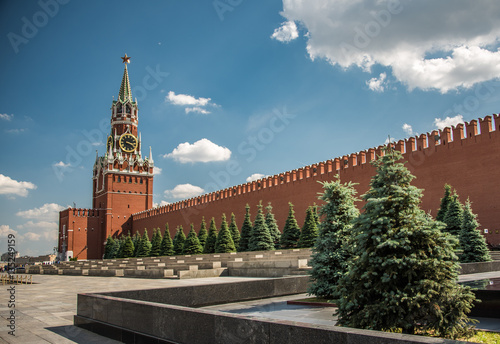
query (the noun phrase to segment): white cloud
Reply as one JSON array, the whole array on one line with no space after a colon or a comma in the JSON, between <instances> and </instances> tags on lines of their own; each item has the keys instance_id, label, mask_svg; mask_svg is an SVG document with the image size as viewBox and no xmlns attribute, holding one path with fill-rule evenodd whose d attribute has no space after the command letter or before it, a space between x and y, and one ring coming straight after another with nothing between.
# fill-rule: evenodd
<instances>
[{"instance_id":1,"label":"white cloud","mask_svg":"<svg viewBox=\"0 0 500 344\"><path fill-rule=\"evenodd\" d=\"M274 30L273 35L272 33L271 38L275 39L281 42L285 42L287 43L299 37L297 27L294 21L292 19L291 21L287 21L282 23L280 27Z\"/></svg>"},{"instance_id":2,"label":"white cloud","mask_svg":"<svg viewBox=\"0 0 500 344\"><path fill-rule=\"evenodd\" d=\"M153 174L156 175L160 175L162 171L162 168L155 166L153 168Z\"/></svg>"},{"instance_id":3,"label":"white cloud","mask_svg":"<svg viewBox=\"0 0 500 344\"><path fill-rule=\"evenodd\" d=\"M28 129L23 128L19 128L17 129L13 129L5 130L5 132L12 134L19 134L24 132Z\"/></svg>"},{"instance_id":4,"label":"white cloud","mask_svg":"<svg viewBox=\"0 0 500 344\"><path fill-rule=\"evenodd\" d=\"M7 238L9 234L14 234L17 238L18 236L18 232L10 228L10 226L6 225L0 225L0 238Z\"/></svg>"},{"instance_id":5,"label":"white cloud","mask_svg":"<svg viewBox=\"0 0 500 344\"><path fill-rule=\"evenodd\" d=\"M72 166L71 165L70 163L64 163L63 161L59 161L59 162L53 164L54 167L64 168L68 168Z\"/></svg>"},{"instance_id":6,"label":"white cloud","mask_svg":"<svg viewBox=\"0 0 500 344\"><path fill-rule=\"evenodd\" d=\"M425 90L436 89L443 93L458 88L468 88L477 83L500 77L500 53L498 46L500 39L500 1L437 1L433 0L407 1L402 2L390 0L357 0L353 1L337 0L310 1L296 0L284 0L282 15L289 21L299 21L308 31L307 52L312 60L319 58L327 60L331 65L339 65L344 68L357 66L368 72L375 63L392 69L393 76L411 90L418 88Z\"/></svg>"},{"instance_id":7,"label":"white cloud","mask_svg":"<svg viewBox=\"0 0 500 344\"><path fill-rule=\"evenodd\" d=\"M204 193L204 189L200 188L202 187L195 186L191 184L180 184L176 186L171 190L165 190L164 192L165 196L166 196L173 199L185 199L195 197Z\"/></svg>"},{"instance_id":8,"label":"white cloud","mask_svg":"<svg viewBox=\"0 0 500 344\"><path fill-rule=\"evenodd\" d=\"M31 230L35 229L48 230L57 230L59 225L55 222L42 221L38 222L29 221L24 224L15 226L19 229L26 229Z\"/></svg>"},{"instance_id":9,"label":"white cloud","mask_svg":"<svg viewBox=\"0 0 500 344\"><path fill-rule=\"evenodd\" d=\"M406 131L404 132L411 136L412 134L413 136L413 130L412 126L406 123L404 123L402 127L403 131Z\"/></svg>"},{"instance_id":10,"label":"white cloud","mask_svg":"<svg viewBox=\"0 0 500 344\"><path fill-rule=\"evenodd\" d=\"M42 235L37 233L32 232L28 232L23 235L23 239L30 241L39 241L39 240Z\"/></svg>"},{"instance_id":11,"label":"white cloud","mask_svg":"<svg viewBox=\"0 0 500 344\"><path fill-rule=\"evenodd\" d=\"M14 180L7 176L0 174L0 194L12 194L24 197L28 196L28 190L36 189L37 187L36 185L30 182L21 181L21 182Z\"/></svg>"},{"instance_id":12,"label":"white cloud","mask_svg":"<svg viewBox=\"0 0 500 344\"><path fill-rule=\"evenodd\" d=\"M15 115L1 114L0 112L0 119L8 121L11 121L14 116Z\"/></svg>"},{"instance_id":13,"label":"white cloud","mask_svg":"<svg viewBox=\"0 0 500 344\"><path fill-rule=\"evenodd\" d=\"M366 83L370 90L377 92L383 92L385 88L385 80L387 76L386 73L381 73L378 78L375 77L366 82Z\"/></svg>"},{"instance_id":14,"label":"white cloud","mask_svg":"<svg viewBox=\"0 0 500 344\"><path fill-rule=\"evenodd\" d=\"M246 179L247 182L250 182L258 180L262 178L266 177L266 175L258 173L255 173L253 174L247 178Z\"/></svg>"},{"instance_id":15,"label":"white cloud","mask_svg":"<svg viewBox=\"0 0 500 344\"><path fill-rule=\"evenodd\" d=\"M41 207L17 212L16 215L25 218L30 219L34 219L40 221L57 221L59 214L61 210L65 209L65 207L54 203L46 203Z\"/></svg>"},{"instance_id":16,"label":"white cloud","mask_svg":"<svg viewBox=\"0 0 500 344\"><path fill-rule=\"evenodd\" d=\"M437 118L435 118L434 123L434 124L437 128L442 130L446 127L456 126L457 124L465 122L462 115L458 115L454 117L447 117L443 119Z\"/></svg>"},{"instance_id":17,"label":"white cloud","mask_svg":"<svg viewBox=\"0 0 500 344\"><path fill-rule=\"evenodd\" d=\"M188 113L192 112L204 114L210 114L211 112L202 108L198 107L189 107L185 109L186 114L190 114Z\"/></svg>"},{"instance_id":18,"label":"white cloud","mask_svg":"<svg viewBox=\"0 0 500 344\"><path fill-rule=\"evenodd\" d=\"M191 144L189 142L181 143L170 153L163 155L164 158L171 158L182 163L195 162L201 162L224 161L229 160L231 156L231 151L227 148L218 145L205 138L202 139Z\"/></svg>"},{"instance_id":19,"label":"white cloud","mask_svg":"<svg viewBox=\"0 0 500 344\"><path fill-rule=\"evenodd\" d=\"M169 91L168 95L166 96L166 100L170 102L175 105L180 105L184 106L187 105L200 106L204 106L208 105L211 99L212 98L196 98L190 95L182 94L178 94L176 95L174 91Z\"/></svg>"}]
</instances>

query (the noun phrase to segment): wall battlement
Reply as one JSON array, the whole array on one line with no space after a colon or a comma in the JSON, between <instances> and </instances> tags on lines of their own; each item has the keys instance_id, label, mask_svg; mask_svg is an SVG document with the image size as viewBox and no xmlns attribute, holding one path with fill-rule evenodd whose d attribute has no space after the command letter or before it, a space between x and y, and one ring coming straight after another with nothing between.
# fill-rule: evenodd
<instances>
[{"instance_id":1,"label":"wall battlement","mask_svg":"<svg viewBox=\"0 0 500 344\"><path fill-rule=\"evenodd\" d=\"M252 193L276 188L285 184L294 184L311 178L321 180L328 175L353 175L366 166L371 166L370 162L375 160L377 156L383 156L386 145L382 145L369 149L302 167L257 180L216 191L163 206L146 210L132 215L133 221L148 219L179 211L194 207L204 208L210 204L215 204L224 200L240 196L247 196ZM500 138L500 115L495 114L488 116L453 126L412 137L392 143L393 147L402 153L406 161L408 161L407 167L411 170L423 164L425 158L440 152L459 149L483 141L492 139L492 135Z\"/></svg>"},{"instance_id":2,"label":"wall battlement","mask_svg":"<svg viewBox=\"0 0 500 344\"><path fill-rule=\"evenodd\" d=\"M99 217L101 214L101 210L97 209L79 208L72 208L70 207L60 212L61 216L61 217L65 217L70 215L70 214L74 217Z\"/></svg>"}]
</instances>

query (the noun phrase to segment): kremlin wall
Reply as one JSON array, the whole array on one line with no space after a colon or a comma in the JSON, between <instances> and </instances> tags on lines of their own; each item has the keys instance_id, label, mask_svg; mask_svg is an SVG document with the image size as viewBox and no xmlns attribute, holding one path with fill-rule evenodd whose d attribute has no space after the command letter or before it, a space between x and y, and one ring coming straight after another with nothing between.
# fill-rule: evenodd
<instances>
[{"instance_id":1,"label":"kremlin wall","mask_svg":"<svg viewBox=\"0 0 500 344\"><path fill-rule=\"evenodd\" d=\"M394 143L394 148L402 153L407 167L416 177L412 184L420 188L424 189L421 208L435 216L444 192L444 183L450 184L456 189L462 203L469 197L488 244L500 245L500 115L493 115L477 120L414 137ZM383 154L382 146L363 151L293 170L164 206L143 211L132 215L132 233L138 231L142 234L147 227L150 236L153 228L160 227L164 231L165 223L169 223L170 233L173 238L177 226L182 225L187 235L190 223L194 224L197 232L204 215L208 227L210 219L214 217L219 228L223 212L229 219L231 212L235 213L238 226L241 228L247 202L251 208L252 222L257 210L256 205L262 200L264 205L271 201L279 227L282 231L288 212L288 201L293 203L298 224L302 227L307 207L315 203L319 205L318 194L323 190L319 182L331 181L338 173L342 181L351 181L357 183L358 197L368 190L371 177L375 174L375 169L369 162ZM357 204L362 208L362 200Z\"/></svg>"}]
</instances>

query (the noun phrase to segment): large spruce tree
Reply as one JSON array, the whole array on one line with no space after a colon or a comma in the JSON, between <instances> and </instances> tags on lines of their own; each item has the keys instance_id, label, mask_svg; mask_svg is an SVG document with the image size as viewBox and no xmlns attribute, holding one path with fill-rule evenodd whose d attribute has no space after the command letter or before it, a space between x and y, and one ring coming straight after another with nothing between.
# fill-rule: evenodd
<instances>
[{"instance_id":1,"label":"large spruce tree","mask_svg":"<svg viewBox=\"0 0 500 344\"><path fill-rule=\"evenodd\" d=\"M308 289L308 293L327 299L337 299L339 296L337 286L339 279L347 273L349 260L352 254L352 222L360 214L354 204L356 200L355 196L356 191L352 182L341 184L338 174L335 181L321 183L323 187L323 193L318 197L325 203L319 210L319 214L322 218L319 227L318 237L315 243L310 261L312 281Z\"/></svg>"},{"instance_id":2,"label":"large spruce tree","mask_svg":"<svg viewBox=\"0 0 500 344\"><path fill-rule=\"evenodd\" d=\"M482 262L491 261L491 257L484 237L478 230L479 224L476 219L477 215L473 213L470 200L467 198L463 212L461 229L459 238L460 242L460 246L464 252L460 256L460 261L464 263L477 262Z\"/></svg>"},{"instance_id":3,"label":"large spruce tree","mask_svg":"<svg viewBox=\"0 0 500 344\"><path fill-rule=\"evenodd\" d=\"M238 248L238 252L242 252L249 251L249 242L251 234L252 228L252 223L250 217L250 207L247 203L245 207L246 211L244 219L241 230L241 233L240 240Z\"/></svg>"},{"instance_id":4,"label":"large spruce tree","mask_svg":"<svg viewBox=\"0 0 500 344\"><path fill-rule=\"evenodd\" d=\"M309 206L306 212L306 216L304 222L299 238L298 247L303 248L308 248L314 246L316 239L318 235L318 231L316 217L315 212L316 212L313 206Z\"/></svg>"},{"instance_id":5,"label":"large spruce tree","mask_svg":"<svg viewBox=\"0 0 500 344\"><path fill-rule=\"evenodd\" d=\"M148 257L150 254L152 245L149 239L149 238L147 230L146 228L141 239L139 243L139 246L137 250L136 256L139 257Z\"/></svg>"},{"instance_id":6,"label":"large spruce tree","mask_svg":"<svg viewBox=\"0 0 500 344\"><path fill-rule=\"evenodd\" d=\"M173 245L174 255L182 255L184 246L184 243L186 239L186 237L183 231L183 227L179 226L173 240Z\"/></svg>"},{"instance_id":7,"label":"large spruce tree","mask_svg":"<svg viewBox=\"0 0 500 344\"><path fill-rule=\"evenodd\" d=\"M109 259L113 258L113 249L115 245L115 240L110 236L109 235L106 241L104 256L103 258L105 259Z\"/></svg>"},{"instance_id":8,"label":"large spruce tree","mask_svg":"<svg viewBox=\"0 0 500 344\"><path fill-rule=\"evenodd\" d=\"M206 227L206 224L205 219L203 216L200 229L198 233L198 238L201 246L204 248L208 234Z\"/></svg>"},{"instance_id":9,"label":"large spruce tree","mask_svg":"<svg viewBox=\"0 0 500 344\"><path fill-rule=\"evenodd\" d=\"M452 195L451 191L452 189L451 185L445 183L444 188L444 195L440 203L440 207L438 211L436 216L436 220L443 222L444 222L444 218L448 209L448 207L452 199Z\"/></svg>"},{"instance_id":10,"label":"large spruce tree","mask_svg":"<svg viewBox=\"0 0 500 344\"><path fill-rule=\"evenodd\" d=\"M134 246L134 255L132 256L136 257L137 256L137 252L139 248L140 244L140 242L142 238L138 231L136 231L133 236L132 238Z\"/></svg>"},{"instance_id":11,"label":"large spruce tree","mask_svg":"<svg viewBox=\"0 0 500 344\"><path fill-rule=\"evenodd\" d=\"M444 231L454 235L457 239L460 234L463 215L462 217L463 209L462 204L460 203L458 195L455 190L451 199L444 217L443 221L446 225Z\"/></svg>"},{"instance_id":12,"label":"large spruce tree","mask_svg":"<svg viewBox=\"0 0 500 344\"><path fill-rule=\"evenodd\" d=\"M238 248L240 239L240 233L236 222L235 215L234 213L231 213L231 221L229 226L229 230L231 234L232 239L236 249Z\"/></svg>"},{"instance_id":13,"label":"large spruce tree","mask_svg":"<svg viewBox=\"0 0 500 344\"><path fill-rule=\"evenodd\" d=\"M165 226L165 231L162 239L161 246L161 256L170 256L174 254L173 245L169 230L169 226L167 222Z\"/></svg>"},{"instance_id":14,"label":"large spruce tree","mask_svg":"<svg viewBox=\"0 0 500 344\"><path fill-rule=\"evenodd\" d=\"M183 250L183 254L187 255L191 255L200 254L203 252L203 248L200 244L196 231L194 230L194 226L195 225L191 224L191 228L186 239L184 243Z\"/></svg>"},{"instance_id":15,"label":"large spruce tree","mask_svg":"<svg viewBox=\"0 0 500 344\"><path fill-rule=\"evenodd\" d=\"M160 256L161 254L161 247L162 237L161 233L160 228L156 228L158 229L153 229L153 236L151 242L151 247L150 256L155 257Z\"/></svg>"},{"instance_id":16,"label":"large spruce tree","mask_svg":"<svg viewBox=\"0 0 500 344\"><path fill-rule=\"evenodd\" d=\"M281 247L286 249L289 248L293 248L297 247L298 242L300 235L300 229L295 218L293 207L293 203L289 202L289 214L286 221L281 238L281 242L280 240Z\"/></svg>"},{"instance_id":17,"label":"large spruce tree","mask_svg":"<svg viewBox=\"0 0 500 344\"><path fill-rule=\"evenodd\" d=\"M121 235L118 241L119 241L119 247L116 256L116 258L124 258L123 253L124 248L125 246L126 240L126 236L122 234ZM130 232L128 234L130 237Z\"/></svg>"},{"instance_id":18,"label":"large spruce tree","mask_svg":"<svg viewBox=\"0 0 500 344\"><path fill-rule=\"evenodd\" d=\"M217 239L217 228L215 223L215 219L212 217L209 228L208 233L207 239L204 248L203 253L207 254L214 253L215 253L215 247Z\"/></svg>"},{"instance_id":19,"label":"large spruce tree","mask_svg":"<svg viewBox=\"0 0 500 344\"><path fill-rule=\"evenodd\" d=\"M227 224L226 216L223 213L222 217L222 221L219 233L218 234L215 247L215 253L224 253L235 252L236 250L232 236Z\"/></svg>"},{"instance_id":20,"label":"large spruce tree","mask_svg":"<svg viewBox=\"0 0 500 344\"><path fill-rule=\"evenodd\" d=\"M268 228L266 224L265 219L263 212L263 206L261 201L257 206L258 210L251 233L249 244L249 251L259 251L274 250L274 243Z\"/></svg>"},{"instance_id":21,"label":"large spruce tree","mask_svg":"<svg viewBox=\"0 0 500 344\"><path fill-rule=\"evenodd\" d=\"M273 212L273 210L272 206L270 201L266 207L265 221L270 233L274 246L275 249L279 249L280 247L281 231L280 233L279 228Z\"/></svg>"},{"instance_id":22,"label":"large spruce tree","mask_svg":"<svg viewBox=\"0 0 500 344\"><path fill-rule=\"evenodd\" d=\"M121 258L127 258L134 257L134 246L133 241L129 233L125 239L124 246L123 244L123 249L121 253Z\"/></svg>"},{"instance_id":23,"label":"large spruce tree","mask_svg":"<svg viewBox=\"0 0 500 344\"><path fill-rule=\"evenodd\" d=\"M467 315L470 311L475 297L471 290L456 283L459 267L454 249L457 240L452 236L441 231L442 223L434 220L419 208L423 192L410 184L414 176L398 161L402 159L402 154L388 148L384 155L373 162L378 171L371 181L369 191L362 197L365 201L364 211L354 222L353 231L355 238L353 249L354 256L350 263L348 273L340 279L338 308L339 324L344 326L376 330L402 331L407 334L425 333L454 338L470 333Z\"/></svg>"}]
</instances>

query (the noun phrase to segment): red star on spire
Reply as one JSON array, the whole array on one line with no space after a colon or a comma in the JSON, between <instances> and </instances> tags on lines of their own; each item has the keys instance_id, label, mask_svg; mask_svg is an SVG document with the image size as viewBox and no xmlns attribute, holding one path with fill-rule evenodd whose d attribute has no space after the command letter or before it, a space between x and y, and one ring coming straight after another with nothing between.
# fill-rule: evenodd
<instances>
[{"instance_id":1,"label":"red star on spire","mask_svg":"<svg viewBox=\"0 0 500 344\"><path fill-rule=\"evenodd\" d=\"M121 57L123 61L123 63L130 63L130 57L126 56L128 55L126 53L124 57Z\"/></svg>"}]
</instances>

